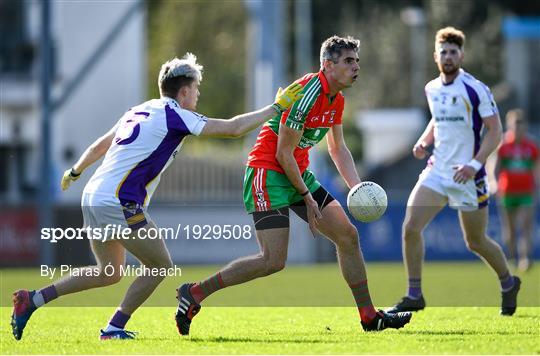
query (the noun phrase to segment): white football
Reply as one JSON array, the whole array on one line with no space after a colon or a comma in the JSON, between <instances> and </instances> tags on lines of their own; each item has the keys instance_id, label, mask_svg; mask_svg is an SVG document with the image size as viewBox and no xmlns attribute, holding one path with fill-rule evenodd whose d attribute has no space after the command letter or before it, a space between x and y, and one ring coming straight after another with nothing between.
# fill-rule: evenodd
<instances>
[{"instance_id":1,"label":"white football","mask_svg":"<svg viewBox=\"0 0 540 356\"><path fill-rule=\"evenodd\" d=\"M353 187L348 194L347 199L347 204L350 214L356 219L362 222L371 222L380 218L386 210L387 206L387 196L385 191L382 187L375 183L370 181L364 181Z\"/></svg>"}]
</instances>

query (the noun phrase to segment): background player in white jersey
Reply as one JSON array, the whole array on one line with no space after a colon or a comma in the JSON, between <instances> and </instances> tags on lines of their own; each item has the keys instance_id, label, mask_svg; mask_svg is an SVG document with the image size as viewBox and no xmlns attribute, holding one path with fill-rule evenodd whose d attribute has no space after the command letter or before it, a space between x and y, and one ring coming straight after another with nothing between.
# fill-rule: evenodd
<instances>
[{"instance_id":1,"label":"background player in white jersey","mask_svg":"<svg viewBox=\"0 0 540 356\"><path fill-rule=\"evenodd\" d=\"M501 140L501 124L497 108L488 87L460 68L464 57L465 34L452 27L445 27L436 33L434 59L440 72L440 76L427 84L425 89L432 117L427 127L413 148L413 156L418 159L425 159L427 147L434 144L433 153L420 177L409 198L403 228L403 255L408 275L408 293L389 312L422 310L425 306L421 285L421 276L424 251L422 231L446 204L458 210L462 230L467 247L482 258L498 274L502 292L501 315L512 315L516 309L517 294L520 288L520 279L509 273L507 261L499 245L486 235L488 216L488 191L484 165L488 156L496 149ZM483 126L486 130L482 143L480 137Z\"/></svg>"},{"instance_id":2,"label":"background player in white jersey","mask_svg":"<svg viewBox=\"0 0 540 356\"><path fill-rule=\"evenodd\" d=\"M101 240L91 240L91 246L98 265L86 267L78 275L61 279L38 291L20 290L14 293L14 309L11 322L14 336L19 341L30 316L36 309L59 296L116 283L121 279L120 268L125 262L125 250L131 252L145 267L165 269L173 266L170 256L163 239L144 239L144 230L156 228L146 211L148 205L162 173L171 162L186 136L191 135L233 137L238 137L254 129L275 115L284 111L301 96L302 85L292 84L277 96L275 103L253 112L233 117L229 120L211 119L194 112L199 94L199 85L202 78L202 66L196 63L196 57L189 53L182 59L176 58L163 64L158 79L161 98L148 101L129 110L108 133L95 141L83 154L74 166L65 172L61 184L63 191L79 177L85 169L105 155L104 161L85 187L82 198L82 208L85 227L104 229L109 225L131 228L133 232L130 239L120 239L115 236L109 236ZM136 278L129 288L122 302L105 329L101 331L100 339L132 339L135 333L123 330L131 315L152 293L165 277L147 275Z\"/></svg>"}]
</instances>

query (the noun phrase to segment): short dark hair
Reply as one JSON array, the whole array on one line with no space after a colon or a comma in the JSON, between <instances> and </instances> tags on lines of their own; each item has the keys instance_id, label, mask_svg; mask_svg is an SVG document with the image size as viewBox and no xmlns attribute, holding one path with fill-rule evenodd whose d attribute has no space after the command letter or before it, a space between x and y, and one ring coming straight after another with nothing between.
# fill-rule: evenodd
<instances>
[{"instance_id":1,"label":"short dark hair","mask_svg":"<svg viewBox=\"0 0 540 356\"><path fill-rule=\"evenodd\" d=\"M161 95L166 97L175 98L181 88L185 86L190 86L196 79L184 76L175 76L177 77L172 77L164 79L161 83L160 86Z\"/></svg>"},{"instance_id":2,"label":"short dark hair","mask_svg":"<svg viewBox=\"0 0 540 356\"><path fill-rule=\"evenodd\" d=\"M435 41L435 45L442 43L449 43L457 45L461 50L465 43L465 34L461 31L451 26L440 29L436 34Z\"/></svg>"},{"instance_id":3,"label":"short dark hair","mask_svg":"<svg viewBox=\"0 0 540 356\"><path fill-rule=\"evenodd\" d=\"M321 68L325 60L330 60L336 62L343 50L353 50L356 52L358 52L360 45L360 40L354 38L350 36L345 37L341 37L334 35L323 42L321 46L320 55L320 62Z\"/></svg>"}]
</instances>

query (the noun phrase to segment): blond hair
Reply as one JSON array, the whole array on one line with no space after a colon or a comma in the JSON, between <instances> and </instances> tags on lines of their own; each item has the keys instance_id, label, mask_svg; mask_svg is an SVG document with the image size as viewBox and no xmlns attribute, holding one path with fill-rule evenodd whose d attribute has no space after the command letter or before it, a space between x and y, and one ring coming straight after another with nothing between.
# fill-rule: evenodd
<instances>
[{"instance_id":1,"label":"blond hair","mask_svg":"<svg viewBox=\"0 0 540 356\"><path fill-rule=\"evenodd\" d=\"M191 85L194 81L201 82L202 80L202 74L203 66L197 63L197 57L193 54L188 52L182 59L174 58L164 63L161 67L158 77L158 85L161 95L174 98L182 86Z\"/></svg>"}]
</instances>

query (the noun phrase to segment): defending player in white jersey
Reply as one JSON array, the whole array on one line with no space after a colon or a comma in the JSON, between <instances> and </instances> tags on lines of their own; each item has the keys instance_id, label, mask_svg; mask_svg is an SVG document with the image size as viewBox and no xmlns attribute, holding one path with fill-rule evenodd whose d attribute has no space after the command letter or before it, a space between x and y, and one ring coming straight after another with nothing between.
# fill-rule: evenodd
<instances>
[{"instance_id":1,"label":"defending player in white jersey","mask_svg":"<svg viewBox=\"0 0 540 356\"><path fill-rule=\"evenodd\" d=\"M460 68L464 57L465 34L452 27L445 27L436 33L434 59L440 72L439 76L426 85L425 90L432 117L427 127L412 150L416 159L424 159L427 153L426 148L434 144L433 152L409 198L403 228L403 255L408 275L408 293L389 312L422 310L425 306L421 285L421 276L424 252L422 231L446 204L458 211L464 238L468 248L481 257L498 275L502 292L501 315L511 315L515 312L520 282L519 278L510 274L506 259L499 245L486 235L488 216L488 191L484 165L488 156L496 149L501 140L501 123L496 105L488 87ZM480 136L484 127L486 132L482 141Z\"/></svg>"},{"instance_id":2,"label":"defending player in white jersey","mask_svg":"<svg viewBox=\"0 0 540 356\"><path fill-rule=\"evenodd\" d=\"M105 155L104 161L85 187L82 198L82 208L85 227L106 231L108 225L128 227L133 231L130 239L119 239L111 235L101 240L91 239L91 246L98 265L85 267L88 271L61 279L38 291L20 290L14 293L14 309L11 323L14 336L19 341L30 316L39 307L60 296L116 283L121 279L120 268L125 262L125 250L131 252L145 267L165 269L173 266L170 256L163 239L139 239L141 229L156 229L146 210L162 173L172 161L186 136L191 135L231 137L239 137L261 125L276 114L284 111L301 96L301 84L293 84L277 95L275 103L253 112L236 116L229 120L208 118L195 112L199 94L199 85L202 78L202 66L196 63L196 57L189 53L181 59L176 58L163 64L158 79L161 98L148 101L129 110L108 133L95 141L83 154L74 166L65 172L61 184L63 190L67 189L73 181L77 180L85 169ZM134 333L123 329L132 314L152 293L165 277L145 275L135 279L106 328L101 331L100 339L133 339Z\"/></svg>"}]
</instances>

